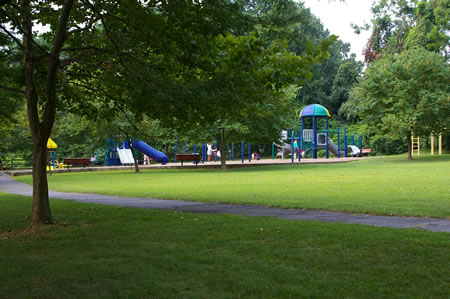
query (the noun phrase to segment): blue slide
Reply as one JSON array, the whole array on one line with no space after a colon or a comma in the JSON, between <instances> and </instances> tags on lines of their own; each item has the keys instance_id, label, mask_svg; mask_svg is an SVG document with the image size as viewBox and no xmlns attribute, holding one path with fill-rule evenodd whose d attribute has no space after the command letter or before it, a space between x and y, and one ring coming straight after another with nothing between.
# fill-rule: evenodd
<instances>
[{"instance_id":1,"label":"blue slide","mask_svg":"<svg viewBox=\"0 0 450 299\"><path fill-rule=\"evenodd\" d=\"M144 142L140 140L136 140L132 142L132 147L135 148L148 156L154 160L159 162L163 165L164 165L169 162L169 160L167 156L163 153L153 148Z\"/></svg>"}]
</instances>

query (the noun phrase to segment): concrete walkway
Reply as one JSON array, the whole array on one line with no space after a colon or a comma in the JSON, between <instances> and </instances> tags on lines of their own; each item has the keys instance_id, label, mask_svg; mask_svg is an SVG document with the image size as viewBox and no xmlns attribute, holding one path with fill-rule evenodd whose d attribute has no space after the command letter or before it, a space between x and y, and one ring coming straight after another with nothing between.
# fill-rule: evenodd
<instances>
[{"instance_id":1,"label":"concrete walkway","mask_svg":"<svg viewBox=\"0 0 450 299\"><path fill-rule=\"evenodd\" d=\"M160 209L212 214L228 214L254 216L263 216L294 220L308 220L357 224L385 227L400 228L410 228L426 230L436 232L450 232L450 220L412 217L402 217L376 216L361 214L354 214L309 210L303 210L272 208L257 206L204 203L186 201L153 199L149 198L132 198L91 194L69 193L49 191L50 198L68 200L79 202L129 207L153 209ZM32 195L32 187L26 184L15 181L3 173L0 173L0 191L8 193L30 196Z\"/></svg>"}]
</instances>

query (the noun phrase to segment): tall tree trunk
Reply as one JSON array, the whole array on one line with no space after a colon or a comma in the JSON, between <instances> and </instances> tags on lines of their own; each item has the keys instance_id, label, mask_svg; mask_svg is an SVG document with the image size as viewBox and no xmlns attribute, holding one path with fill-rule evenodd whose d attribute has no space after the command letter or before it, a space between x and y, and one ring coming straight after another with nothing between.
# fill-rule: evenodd
<instances>
[{"instance_id":1,"label":"tall tree trunk","mask_svg":"<svg viewBox=\"0 0 450 299\"><path fill-rule=\"evenodd\" d=\"M409 160L413 160L412 153L413 148L412 147L412 139L411 141L412 135L410 134L411 133L407 134L407 138L408 150L408 158Z\"/></svg>"},{"instance_id":2,"label":"tall tree trunk","mask_svg":"<svg viewBox=\"0 0 450 299\"><path fill-rule=\"evenodd\" d=\"M131 140L129 143L129 147L130 147L133 159L134 160L135 172L138 173L140 172L138 161L135 155L134 149L131 145Z\"/></svg>"},{"instance_id":3,"label":"tall tree trunk","mask_svg":"<svg viewBox=\"0 0 450 299\"><path fill-rule=\"evenodd\" d=\"M67 24L71 9L73 4L73 0L64 0L59 17L59 22L54 39L52 48L49 54L47 68L44 93L42 97L44 103L41 107L39 104L39 97L36 80L34 74L35 72L32 25L33 26L31 7L29 0L22 1L23 17L23 28L24 74L26 89L27 107L30 129L32 137L33 157L33 192L32 215L31 226L53 223L53 220L50 208L48 192L48 187L46 171L47 159L47 141L49 137L55 120L56 110L56 101L57 71L60 63L59 60L60 52L66 38Z\"/></svg>"},{"instance_id":4,"label":"tall tree trunk","mask_svg":"<svg viewBox=\"0 0 450 299\"><path fill-rule=\"evenodd\" d=\"M218 136L219 149L221 154L220 158L221 160L221 168L222 170L226 170L226 164L225 145L225 139L223 130L220 130Z\"/></svg>"},{"instance_id":5,"label":"tall tree trunk","mask_svg":"<svg viewBox=\"0 0 450 299\"><path fill-rule=\"evenodd\" d=\"M43 138L35 138L33 135L33 155L32 159L33 167L33 193L31 226L37 226L43 224L49 224L53 223L53 220L50 208L48 192L48 185L46 172L47 160L47 151L46 142L44 142Z\"/></svg>"}]
</instances>

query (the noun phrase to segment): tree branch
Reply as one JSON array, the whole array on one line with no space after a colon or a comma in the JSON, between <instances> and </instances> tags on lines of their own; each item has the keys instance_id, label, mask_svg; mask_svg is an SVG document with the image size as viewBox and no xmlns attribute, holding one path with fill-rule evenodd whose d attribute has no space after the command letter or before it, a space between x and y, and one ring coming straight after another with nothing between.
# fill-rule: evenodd
<instances>
[{"instance_id":1,"label":"tree branch","mask_svg":"<svg viewBox=\"0 0 450 299\"><path fill-rule=\"evenodd\" d=\"M78 82L75 82L71 81L70 83L83 88L90 91L94 93L99 93L107 98L111 100L115 103L117 108L121 111L127 120L130 125L140 134L145 137L149 139L151 139L155 138L155 136L151 136L141 131L137 126L129 117L125 110L116 98L112 96L105 91L101 89L90 87L92 86L87 86Z\"/></svg>"},{"instance_id":2,"label":"tree branch","mask_svg":"<svg viewBox=\"0 0 450 299\"><path fill-rule=\"evenodd\" d=\"M45 88L45 95L47 103L46 109L44 115L43 123L46 130L50 131L53 125L55 117L56 107L57 74L58 67L60 66L59 55L65 41L69 16L73 5L74 0L65 0L62 6L60 14L59 21L54 40L53 46L50 53L50 59L48 64Z\"/></svg>"},{"instance_id":3,"label":"tree branch","mask_svg":"<svg viewBox=\"0 0 450 299\"><path fill-rule=\"evenodd\" d=\"M105 51L102 49L97 47L91 46L87 46L89 47L80 47L64 48L61 49L61 52L78 51L82 51L86 50L86 51L90 50L101 51Z\"/></svg>"},{"instance_id":4,"label":"tree branch","mask_svg":"<svg viewBox=\"0 0 450 299\"><path fill-rule=\"evenodd\" d=\"M2 10L0 10L0 13L10 20L10 22L14 24L17 28L19 32L20 33L24 35L26 34L24 28L19 22L9 15ZM0 27L9 37L13 39L16 43L22 50L24 49L24 45L23 45L21 40L14 36L15 35L8 30L3 26L1 24ZM32 34L30 31L30 37L32 44L39 48L42 52L46 53L34 60L40 60L40 59L49 55L48 51L41 46L41 45L36 42L32 36Z\"/></svg>"},{"instance_id":5,"label":"tree branch","mask_svg":"<svg viewBox=\"0 0 450 299\"><path fill-rule=\"evenodd\" d=\"M0 89L2 89L13 92L23 94L23 95L25 94L25 90L17 89L18 88L13 88L1 85L0 84Z\"/></svg>"},{"instance_id":6,"label":"tree branch","mask_svg":"<svg viewBox=\"0 0 450 299\"><path fill-rule=\"evenodd\" d=\"M67 32L67 36L71 35L72 34L81 32L86 31L92 29L93 25L98 21L100 20L100 16L97 16L97 17L90 19L88 23L85 27L78 27L77 25L78 28Z\"/></svg>"},{"instance_id":7,"label":"tree branch","mask_svg":"<svg viewBox=\"0 0 450 299\"><path fill-rule=\"evenodd\" d=\"M77 63L85 65L96 66L98 66L102 64L103 63L102 61L100 62L95 63L93 62L87 61L77 57L73 57L75 58L71 58L65 59L60 61L60 65L65 66L69 65L73 63Z\"/></svg>"},{"instance_id":8,"label":"tree branch","mask_svg":"<svg viewBox=\"0 0 450 299\"><path fill-rule=\"evenodd\" d=\"M0 25L0 29L6 33L22 50L24 46L23 45L21 40L20 40L16 37L8 30L2 25Z\"/></svg>"}]
</instances>

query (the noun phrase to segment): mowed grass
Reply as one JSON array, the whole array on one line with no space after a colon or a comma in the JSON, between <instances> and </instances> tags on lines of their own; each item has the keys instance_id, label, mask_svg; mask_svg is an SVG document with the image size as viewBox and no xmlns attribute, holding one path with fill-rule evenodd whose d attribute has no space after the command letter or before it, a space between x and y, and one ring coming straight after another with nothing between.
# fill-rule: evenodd
<instances>
[{"instance_id":1,"label":"mowed grass","mask_svg":"<svg viewBox=\"0 0 450 299\"><path fill-rule=\"evenodd\" d=\"M90 172L49 175L49 186L52 190L72 192L97 193L123 196L189 200L193 201L250 204L288 208L332 210L386 215L425 216L444 218L450 218L450 154L442 156L422 156L413 161L409 161L403 156L364 159L360 161L340 164L292 165L258 167L230 169L226 171L199 169L158 169L145 170L137 174L131 171ZM31 183L31 176L16 178L20 181Z\"/></svg>"},{"instance_id":2,"label":"mowed grass","mask_svg":"<svg viewBox=\"0 0 450 299\"><path fill-rule=\"evenodd\" d=\"M0 298L235 298L239 297L254 298L299 298L312 297L329 298L344 297L367 298L392 298L405 297L428 298L447 298L450 285L450 270L448 263L450 240L447 233L434 233L416 230L380 228L359 225L283 220L264 217L251 217L224 215L212 215L127 208L87 204L51 199L52 212L58 223L32 233L23 232L29 223L31 198L0 193Z\"/></svg>"}]
</instances>

